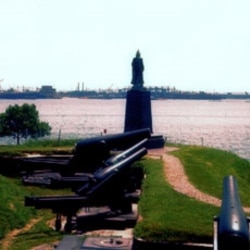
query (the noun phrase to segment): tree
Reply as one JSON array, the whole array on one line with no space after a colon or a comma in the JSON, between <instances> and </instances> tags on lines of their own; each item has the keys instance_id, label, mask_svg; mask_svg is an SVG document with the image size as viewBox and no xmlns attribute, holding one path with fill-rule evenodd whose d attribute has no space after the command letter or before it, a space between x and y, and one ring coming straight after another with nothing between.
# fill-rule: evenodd
<instances>
[{"instance_id":1,"label":"tree","mask_svg":"<svg viewBox=\"0 0 250 250\"><path fill-rule=\"evenodd\" d=\"M41 122L39 119L39 114L34 104L28 104L26 103L21 106L17 105L18 104L8 106L5 111L5 113L0 113L0 136L13 136L14 139L16 139L17 144L20 144L20 138L36 138L45 136L50 134L51 128L47 122Z\"/></svg>"}]
</instances>

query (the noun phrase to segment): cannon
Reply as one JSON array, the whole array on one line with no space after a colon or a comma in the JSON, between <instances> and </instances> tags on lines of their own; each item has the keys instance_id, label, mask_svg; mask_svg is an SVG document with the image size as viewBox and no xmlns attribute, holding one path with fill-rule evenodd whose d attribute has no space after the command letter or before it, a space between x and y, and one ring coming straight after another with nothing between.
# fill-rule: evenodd
<instances>
[{"instance_id":1,"label":"cannon","mask_svg":"<svg viewBox=\"0 0 250 250\"><path fill-rule=\"evenodd\" d=\"M142 140L126 150L116 154L112 156L102 163L96 171L96 172L92 174L84 173L78 175L72 176L68 176L64 177L62 176L56 177L58 176L52 176L49 181L48 185L52 187L60 188L61 187L69 187L74 191L85 183L89 181L94 175L98 176L98 173L103 172L104 168L106 168L115 164L125 159L143 147L145 147L148 140L149 139L144 139ZM142 173L138 173L137 169L137 174L133 176L135 177L134 183L139 185L141 184L137 182L142 179Z\"/></svg>"},{"instance_id":2,"label":"cannon","mask_svg":"<svg viewBox=\"0 0 250 250\"><path fill-rule=\"evenodd\" d=\"M98 169L103 162L111 158L113 152L122 151L126 150L142 140L150 138L150 133L149 129L141 129L138 130L117 134L101 136L83 139L78 141L74 147L72 155L66 156L62 156L28 157L19 159L18 164L19 171L24 176L23 181L26 184L36 184L35 176L38 174L38 184L42 173L45 179L44 185L47 185L51 172L56 172L63 176L71 176L78 172L93 173ZM43 173L48 173L47 176Z\"/></svg>"},{"instance_id":3,"label":"cannon","mask_svg":"<svg viewBox=\"0 0 250 250\"><path fill-rule=\"evenodd\" d=\"M214 217L214 250L238 249L245 250L250 250L249 224L249 218L246 217L242 208L239 196L238 191L237 181L235 177L230 175L225 177L223 181L223 192L222 203L219 216Z\"/></svg>"},{"instance_id":4,"label":"cannon","mask_svg":"<svg viewBox=\"0 0 250 250\"><path fill-rule=\"evenodd\" d=\"M101 163L111 157L111 151L122 151L127 149L131 147L145 138L149 138L151 134L149 129L140 129L132 131L118 134L101 136L97 137L89 138L78 141L74 148L74 157L71 159L70 164L71 168L75 168L80 169L85 172L95 172Z\"/></svg>"},{"instance_id":5,"label":"cannon","mask_svg":"<svg viewBox=\"0 0 250 250\"><path fill-rule=\"evenodd\" d=\"M56 155L52 156L42 156L22 157L20 158L18 164L17 163L21 175L28 175L44 173L53 171L54 172L62 172L66 171L67 168L70 161L73 156L74 155L68 155L64 156L60 155Z\"/></svg>"},{"instance_id":6,"label":"cannon","mask_svg":"<svg viewBox=\"0 0 250 250\"><path fill-rule=\"evenodd\" d=\"M56 215L56 221L55 226L58 231L61 227L61 215L67 216L67 222L65 226L65 231L68 232L72 230L72 218L76 216L80 208L86 208L105 205L109 207L111 211L127 212L131 210L132 202L135 202L135 198L127 186L127 181L130 176L131 165L147 153L147 149L141 146L135 150L132 150L132 153L115 161L110 165L98 171L90 177L86 183L75 192L75 195L67 196L44 196L40 197L28 196L25 197L25 206L31 206L37 209L51 209Z\"/></svg>"}]
</instances>

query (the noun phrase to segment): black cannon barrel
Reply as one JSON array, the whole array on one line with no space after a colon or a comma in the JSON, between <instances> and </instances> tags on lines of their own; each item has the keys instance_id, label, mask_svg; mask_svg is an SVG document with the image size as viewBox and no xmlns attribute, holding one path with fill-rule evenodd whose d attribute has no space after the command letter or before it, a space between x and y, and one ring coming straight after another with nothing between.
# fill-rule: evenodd
<instances>
[{"instance_id":1,"label":"black cannon barrel","mask_svg":"<svg viewBox=\"0 0 250 250\"><path fill-rule=\"evenodd\" d=\"M91 178L90 175L86 175L84 176L70 176L66 177L52 178L50 180L50 186L56 188L69 187L73 189L79 188L80 187L84 185L84 183L87 183L90 179Z\"/></svg>"},{"instance_id":2,"label":"black cannon barrel","mask_svg":"<svg viewBox=\"0 0 250 250\"><path fill-rule=\"evenodd\" d=\"M124 171L126 168L130 167L132 163L139 159L146 154L147 154L147 150L144 148L142 148L137 151L131 155L115 164L109 167L104 168L102 171L96 172L98 173L93 176L93 181L91 181L76 191L77 194L82 195L86 195L86 194L90 195L95 193L99 191L103 191L103 187L110 181L110 179Z\"/></svg>"},{"instance_id":3,"label":"black cannon barrel","mask_svg":"<svg viewBox=\"0 0 250 250\"><path fill-rule=\"evenodd\" d=\"M120 150L124 150L134 145L140 141L146 138L150 138L150 130L146 128L147 129L141 129L123 133L118 134L108 135L90 138L85 139L78 141L75 147L75 154L83 154L90 149L92 149L102 142L106 143L109 150L116 149Z\"/></svg>"},{"instance_id":4,"label":"black cannon barrel","mask_svg":"<svg viewBox=\"0 0 250 250\"><path fill-rule=\"evenodd\" d=\"M95 180L100 180L100 181L105 179L109 176L119 171L119 172L125 170L123 169L129 166L135 161L142 157L143 156L147 153L147 150L144 148L142 148L138 150L131 155L130 155L117 163L111 166L106 168L94 175Z\"/></svg>"},{"instance_id":5,"label":"black cannon barrel","mask_svg":"<svg viewBox=\"0 0 250 250\"><path fill-rule=\"evenodd\" d=\"M89 138L84 139L77 142L74 148L74 156L70 162L71 168L74 169L80 169L85 172L94 173L99 167L101 162L108 160L111 156L111 150L125 150L142 140L150 137L150 129L139 129L141 130L136 130L124 133L108 135Z\"/></svg>"},{"instance_id":6,"label":"black cannon barrel","mask_svg":"<svg viewBox=\"0 0 250 250\"><path fill-rule=\"evenodd\" d=\"M240 200L238 192L238 188L237 181L235 177L230 175L225 177L223 183L223 195L221 209L220 213L217 219L217 226L218 250L235 249L246 250L250 250L249 237L249 229L248 220L244 213Z\"/></svg>"},{"instance_id":7,"label":"black cannon barrel","mask_svg":"<svg viewBox=\"0 0 250 250\"><path fill-rule=\"evenodd\" d=\"M124 151L123 152L109 158L108 160L104 161L104 164L108 166L110 166L116 163L117 163L130 155L131 155L139 149L145 146L148 140L147 138L140 141L133 146Z\"/></svg>"},{"instance_id":8,"label":"black cannon barrel","mask_svg":"<svg viewBox=\"0 0 250 250\"><path fill-rule=\"evenodd\" d=\"M63 156L56 155L52 156L46 156L26 157L21 157L19 158L15 168L19 170L19 174L33 174L41 172L41 171L48 172L52 171L57 172L63 172L67 170L68 168L69 163L74 155Z\"/></svg>"},{"instance_id":9,"label":"black cannon barrel","mask_svg":"<svg viewBox=\"0 0 250 250\"><path fill-rule=\"evenodd\" d=\"M66 215L70 212L71 213L75 213L81 208L90 205L90 201L87 197L75 195L71 195L73 196L42 196L38 197L28 196L25 197L25 206L29 206L34 207L37 209L50 209L54 212L59 212Z\"/></svg>"},{"instance_id":10,"label":"black cannon barrel","mask_svg":"<svg viewBox=\"0 0 250 250\"><path fill-rule=\"evenodd\" d=\"M55 165L53 164L60 165L67 165L69 161L72 156L72 155L68 156L46 156L29 157L25 157L21 159L23 164L29 164L29 163L33 164L32 167L35 164L39 165L40 164L48 164Z\"/></svg>"}]
</instances>

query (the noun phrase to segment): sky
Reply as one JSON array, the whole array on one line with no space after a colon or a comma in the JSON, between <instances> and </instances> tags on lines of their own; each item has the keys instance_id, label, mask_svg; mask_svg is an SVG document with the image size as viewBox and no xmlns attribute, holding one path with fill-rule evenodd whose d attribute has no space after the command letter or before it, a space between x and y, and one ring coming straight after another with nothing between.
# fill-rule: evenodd
<instances>
[{"instance_id":1,"label":"sky","mask_svg":"<svg viewBox=\"0 0 250 250\"><path fill-rule=\"evenodd\" d=\"M0 0L0 89L29 87L36 88L45 85L51 85L58 90L72 91L77 88L78 83L86 89L93 89L124 88L131 87L131 62L139 48L144 64L144 86L170 87L185 91L228 92L250 92L250 0L245 0Z\"/></svg>"}]
</instances>

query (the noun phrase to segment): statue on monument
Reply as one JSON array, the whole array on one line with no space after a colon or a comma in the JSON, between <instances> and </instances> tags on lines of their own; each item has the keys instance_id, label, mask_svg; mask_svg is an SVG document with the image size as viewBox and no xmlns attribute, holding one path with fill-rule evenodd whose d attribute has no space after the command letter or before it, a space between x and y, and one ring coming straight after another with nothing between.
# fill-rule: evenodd
<instances>
[{"instance_id":1,"label":"statue on monument","mask_svg":"<svg viewBox=\"0 0 250 250\"><path fill-rule=\"evenodd\" d=\"M142 88L144 82L143 79L143 72L144 70L143 59L141 58L139 50L138 50L135 57L133 58L132 65L132 79L131 83L133 86L133 88Z\"/></svg>"}]
</instances>

